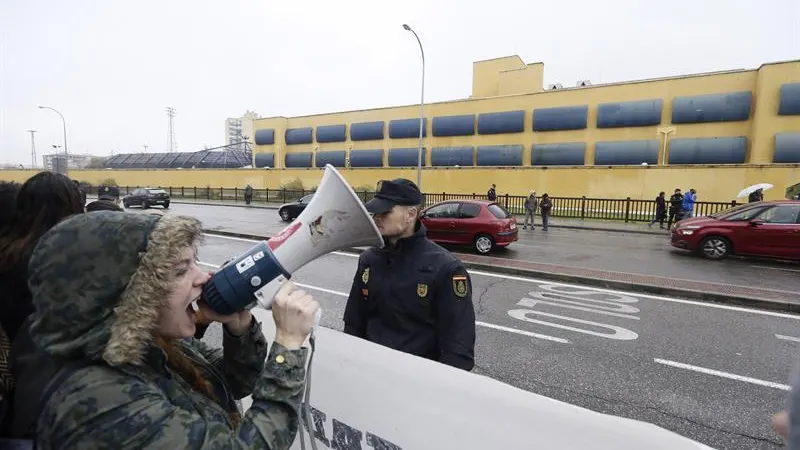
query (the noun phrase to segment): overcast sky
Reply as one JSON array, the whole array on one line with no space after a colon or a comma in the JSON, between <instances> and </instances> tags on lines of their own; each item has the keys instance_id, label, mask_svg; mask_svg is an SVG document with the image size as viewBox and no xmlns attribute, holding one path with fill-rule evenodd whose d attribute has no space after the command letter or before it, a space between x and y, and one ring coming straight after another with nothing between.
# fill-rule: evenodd
<instances>
[{"instance_id":1,"label":"overcast sky","mask_svg":"<svg viewBox=\"0 0 800 450\"><path fill-rule=\"evenodd\" d=\"M602 0L406 0L401 2L380 0L216 0L0 0L0 162L30 164L30 128L35 130L37 153L52 153L52 144L62 144L62 124L55 112L36 109L41 104L58 108L66 118L70 153L103 154L144 151L167 151L167 105L176 109L175 128L178 151L190 151L224 144L224 119L253 110L264 116L290 116L419 102L420 54L414 36L401 28L407 22L420 34L426 53L426 102L467 97L470 93L472 61L517 54L526 62L545 62L545 83L561 82L566 86L585 78L600 83L709 71L759 67L761 63L800 58L800 0Z\"/></svg>"}]
</instances>

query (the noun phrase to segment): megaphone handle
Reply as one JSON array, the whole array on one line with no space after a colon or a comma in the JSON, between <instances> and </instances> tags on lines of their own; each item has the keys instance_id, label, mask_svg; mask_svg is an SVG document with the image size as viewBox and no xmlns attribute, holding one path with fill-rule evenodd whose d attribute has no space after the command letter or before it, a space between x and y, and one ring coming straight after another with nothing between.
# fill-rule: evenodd
<instances>
[{"instance_id":1,"label":"megaphone handle","mask_svg":"<svg viewBox=\"0 0 800 450\"><path fill-rule=\"evenodd\" d=\"M274 297L284 284L289 280L283 276L279 276L268 283L256 292L257 302L259 306L270 311L274 298ZM317 327L318 329L321 319L322 311L320 307L315 314L314 321L314 325L312 329L312 334Z\"/></svg>"}]
</instances>

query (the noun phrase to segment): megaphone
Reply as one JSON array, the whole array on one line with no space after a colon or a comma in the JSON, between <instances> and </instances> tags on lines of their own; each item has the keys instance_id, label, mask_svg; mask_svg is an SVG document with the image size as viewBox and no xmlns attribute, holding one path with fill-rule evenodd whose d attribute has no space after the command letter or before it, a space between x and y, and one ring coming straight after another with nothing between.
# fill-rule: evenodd
<instances>
[{"instance_id":1,"label":"megaphone","mask_svg":"<svg viewBox=\"0 0 800 450\"><path fill-rule=\"evenodd\" d=\"M294 272L322 255L349 247L368 246L383 246L383 238L363 203L333 166L327 164L319 187L307 207L293 222L268 240L260 242L232 260L212 276L203 289L203 299L216 313L227 315L258 306L270 310L274 296L284 282L290 279Z\"/></svg>"}]
</instances>

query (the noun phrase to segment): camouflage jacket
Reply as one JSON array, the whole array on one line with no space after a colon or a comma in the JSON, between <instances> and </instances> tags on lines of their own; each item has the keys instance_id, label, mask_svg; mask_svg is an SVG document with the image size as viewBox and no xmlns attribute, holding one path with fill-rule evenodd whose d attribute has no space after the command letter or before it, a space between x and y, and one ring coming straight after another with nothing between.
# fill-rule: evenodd
<instances>
[{"instance_id":1,"label":"camouflage jacket","mask_svg":"<svg viewBox=\"0 0 800 450\"><path fill-rule=\"evenodd\" d=\"M178 342L185 354L195 361L218 392L219 404L191 387L167 366L164 352L152 343L160 305L169 288L171 270L182 248L196 243L203 234L199 223L193 218L105 211L77 215L58 224L41 238L31 260L29 282L36 310L31 317L31 337L41 350L58 361L79 362L78 368L57 386L44 407L37 426L37 444L40 449L255 449L289 449L297 434L305 368L306 349L290 351L275 342L267 356L267 343L255 318L249 332L238 338L224 331L223 349L214 349L193 338ZM235 407L234 400L251 394L253 403L235 430L231 426L228 411Z\"/></svg>"}]
</instances>

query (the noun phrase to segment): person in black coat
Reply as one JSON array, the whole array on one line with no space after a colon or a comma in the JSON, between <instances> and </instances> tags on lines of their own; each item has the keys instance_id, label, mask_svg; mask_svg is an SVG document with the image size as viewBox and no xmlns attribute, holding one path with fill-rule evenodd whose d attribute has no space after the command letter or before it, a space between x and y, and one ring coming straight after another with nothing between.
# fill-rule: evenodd
<instances>
[{"instance_id":1,"label":"person in black coat","mask_svg":"<svg viewBox=\"0 0 800 450\"><path fill-rule=\"evenodd\" d=\"M664 221L667 215L665 192L661 191L658 196L655 200L656 204L656 214L654 220L650 222L648 226L650 227L657 222L660 222L660 229L664 229Z\"/></svg>"}]
</instances>

